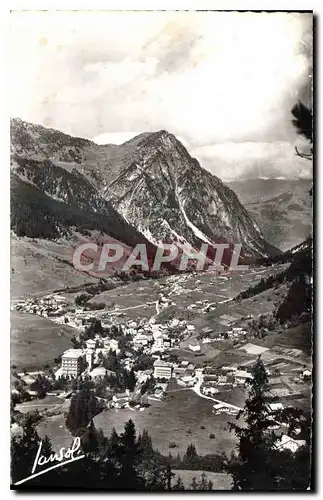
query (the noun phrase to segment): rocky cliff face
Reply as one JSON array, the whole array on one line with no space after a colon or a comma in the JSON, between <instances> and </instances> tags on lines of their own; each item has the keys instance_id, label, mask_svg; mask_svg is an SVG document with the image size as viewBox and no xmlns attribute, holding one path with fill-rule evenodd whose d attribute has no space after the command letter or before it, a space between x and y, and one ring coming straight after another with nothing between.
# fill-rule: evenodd
<instances>
[{"instance_id":1,"label":"rocky cliff face","mask_svg":"<svg viewBox=\"0 0 323 500\"><path fill-rule=\"evenodd\" d=\"M123 158L123 166L117 164L115 169L111 168L105 175L105 186L102 193L124 217L151 241L156 243L160 241L171 240L181 243L186 242L198 247L204 242L211 245L219 242L241 243L246 253L251 256L267 254L273 250L263 239L259 229L242 206L234 192L223 184L221 180L201 167L197 160L191 157L182 144L171 134L164 131L143 136L140 141L136 138L136 146L131 150L129 141L127 147L130 154Z\"/></svg>"},{"instance_id":2,"label":"rocky cliff face","mask_svg":"<svg viewBox=\"0 0 323 500\"><path fill-rule=\"evenodd\" d=\"M66 228L80 222L100 228L127 244L149 241L153 246L163 241L173 241L179 244L187 242L199 249L202 242L211 245L221 242L242 243L246 256L264 256L275 251L263 238L257 226L240 203L235 193L217 178L202 168L173 135L165 131L142 134L120 146L113 145L99 146L88 140L71 137L60 132L12 119L11 128L12 157L11 164L14 178L13 195L17 191L16 187L20 185L20 192L31 191L39 197L43 206L50 200L57 218L57 203L61 215L52 224L59 231L60 224ZM16 225L20 216L16 209L14 216ZM68 217L63 217L64 207L67 208ZM22 201L14 196L17 206ZM50 219L46 211L45 219Z\"/></svg>"},{"instance_id":3,"label":"rocky cliff face","mask_svg":"<svg viewBox=\"0 0 323 500\"><path fill-rule=\"evenodd\" d=\"M42 127L15 120L12 123L11 185L11 226L18 234L35 237L43 237L52 239L68 235L71 228L82 231L89 229L98 230L122 242L132 246L138 243L144 243L148 241L116 211L108 200L104 199L94 185L77 168L84 154L81 148L93 144L89 141L70 137L56 131L47 130Z\"/></svg>"}]
</instances>

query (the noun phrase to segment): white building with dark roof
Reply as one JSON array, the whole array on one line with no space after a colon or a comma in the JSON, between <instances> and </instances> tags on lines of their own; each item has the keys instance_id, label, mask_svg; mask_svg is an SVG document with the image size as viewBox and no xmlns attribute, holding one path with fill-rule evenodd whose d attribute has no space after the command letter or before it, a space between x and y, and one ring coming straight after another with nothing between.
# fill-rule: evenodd
<instances>
[{"instance_id":1,"label":"white building with dark roof","mask_svg":"<svg viewBox=\"0 0 323 500\"><path fill-rule=\"evenodd\" d=\"M235 373L235 383L238 384L245 384L248 380L252 379L252 375L246 371L244 370L237 370Z\"/></svg>"},{"instance_id":2,"label":"white building with dark roof","mask_svg":"<svg viewBox=\"0 0 323 500\"><path fill-rule=\"evenodd\" d=\"M71 376L76 377L83 371L85 362L84 361L84 354L82 349L70 349L65 351L62 357L62 364L61 366L63 375L67 375Z\"/></svg>"},{"instance_id":3,"label":"white building with dark roof","mask_svg":"<svg viewBox=\"0 0 323 500\"><path fill-rule=\"evenodd\" d=\"M164 378L168 379L171 378L172 374L172 363L166 362L160 359L157 359L154 363L154 378L158 379L159 378Z\"/></svg>"}]
</instances>

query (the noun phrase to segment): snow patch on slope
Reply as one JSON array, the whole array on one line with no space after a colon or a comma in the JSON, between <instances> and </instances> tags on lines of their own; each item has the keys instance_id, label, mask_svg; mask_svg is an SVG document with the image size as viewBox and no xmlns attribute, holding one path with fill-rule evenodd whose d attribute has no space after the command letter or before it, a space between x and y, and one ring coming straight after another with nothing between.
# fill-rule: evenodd
<instances>
[{"instance_id":1,"label":"snow patch on slope","mask_svg":"<svg viewBox=\"0 0 323 500\"><path fill-rule=\"evenodd\" d=\"M176 239L176 243L183 245L188 244L187 240L182 236L178 235L178 233L171 228L168 222L164 219L162 223L160 224L164 227L166 227L166 229L170 231L170 232Z\"/></svg>"},{"instance_id":2,"label":"snow patch on slope","mask_svg":"<svg viewBox=\"0 0 323 500\"><path fill-rule=\"evenodd\" d=\"M196 237L208 244L212 245L212 242L195 226L188 218L183 205L182 201L179 196L177 196L179 204L180 209L184 217L186 223L192 230Z\"/></svg>"},{"instance_id":3,"label":"snow patch on slope","mask_svg":"<svg viewBox=\"0 0 323 500\"><path fill-rule=\"evenodd\" d=\"M138 231L145 236L146 239L153 244L157 246L159 246L159 241L155 239L150 230L148 227L141 227L141 225L138 225L137 228Z\"/></svg>"}]
</instances>

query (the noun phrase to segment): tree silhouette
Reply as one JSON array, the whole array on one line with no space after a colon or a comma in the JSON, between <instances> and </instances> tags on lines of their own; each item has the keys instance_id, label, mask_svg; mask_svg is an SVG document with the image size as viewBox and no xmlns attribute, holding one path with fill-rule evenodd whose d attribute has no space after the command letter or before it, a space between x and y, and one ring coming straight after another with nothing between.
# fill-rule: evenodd
<instances>
[{"instance_id":1,"label":"tree silhouette","mask_svg":"<svg viewBox=\"0 0 323 500\"><path fill-rule=\"evenodd\" d=\"M252 370L253 377L250 383L250 392L245 404L244 410L237 417L244 416L245 425L241 427L235 424L229 424L238 438L238 457L230 460L228 466L228 471L233 477L233 490L243 491L286 490L306 490L310 480L310 473L309 469L310 463L308 446L303 447L293 456L290 451L280 451L276 445L281 437L271 429L273 424L282 421L288 422L290 415L292 424L288 433L294 425L295 417L293 409L274 412L270 410L269 403L277 400L270 393L267 375L264 365L259 357Z\"/></svg>"},{"instance_id":2,"label":"tree silhouette","mask_svg":"<svg viewBox=\"0 0 323 500\"><path fill-rule=\"evenodd\" d=\"M291 112L294 117L292 121L293 125L296 127L298 134L304 136L309 142L311 145L313 142L313 118L312 111L308 108L300 101L292 108ZM306 159L311 160L313 156L313 148L311 148L309 153L302 153L295 146L296 154L299 156Z\"/></svg>"}]
</instances>

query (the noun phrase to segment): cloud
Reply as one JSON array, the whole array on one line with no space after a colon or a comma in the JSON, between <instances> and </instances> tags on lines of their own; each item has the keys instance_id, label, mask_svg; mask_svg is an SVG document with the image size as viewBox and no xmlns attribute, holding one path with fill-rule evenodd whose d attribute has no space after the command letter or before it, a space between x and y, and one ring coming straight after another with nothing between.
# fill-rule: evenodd
<instances>
[{"instance_id":1,"label":"cloud","mask_svg":"<svg viewBox=\"0 0 323 500\"><path fill-rule=\"evenodd\" d=\"M242 142L295 142L296 134L291 123L290 109L299 98L309 94L311 66L311 16L307 14L214 12L55 12L27 12L11 13L11 31L9 52L11 81L11 114L23 119L53 127L74 135L91 138L108 133L128 133L134 129L142 132L165 129L183 138L191 151L221 143Z\"/></svg>"},{"instance_id":2,"label":"cloud","mask_svg":"<svg viewBox=\"0 0 323 500\"><path fill-rule=\"evenodd\" d=\"M100 145L105 145L109 144L118 145L122 144L128 141L134 137L140 134L140 132L122 132L118 133L107 133L101 134L93 138L94 142Z\"/></svg>"},{"instance_id":3,"label":"cloud","mask_svg":"<svg viewBox=\"0 0 323 500\"><path fill-rule=\"evenodd\" d=\"M244 142L240 143L230 142L206 146L194 149L191 154L198 159L203 166L215 175L226 181L242 178L248 178L267 177L272 178L281 176L303 178L312 178L312 162L300 157L295 154L296 144L300 151L308 151L308 145L306 140L299 137L292 145L289 141L281 142Z\"/></svg>"}]
</instances>

